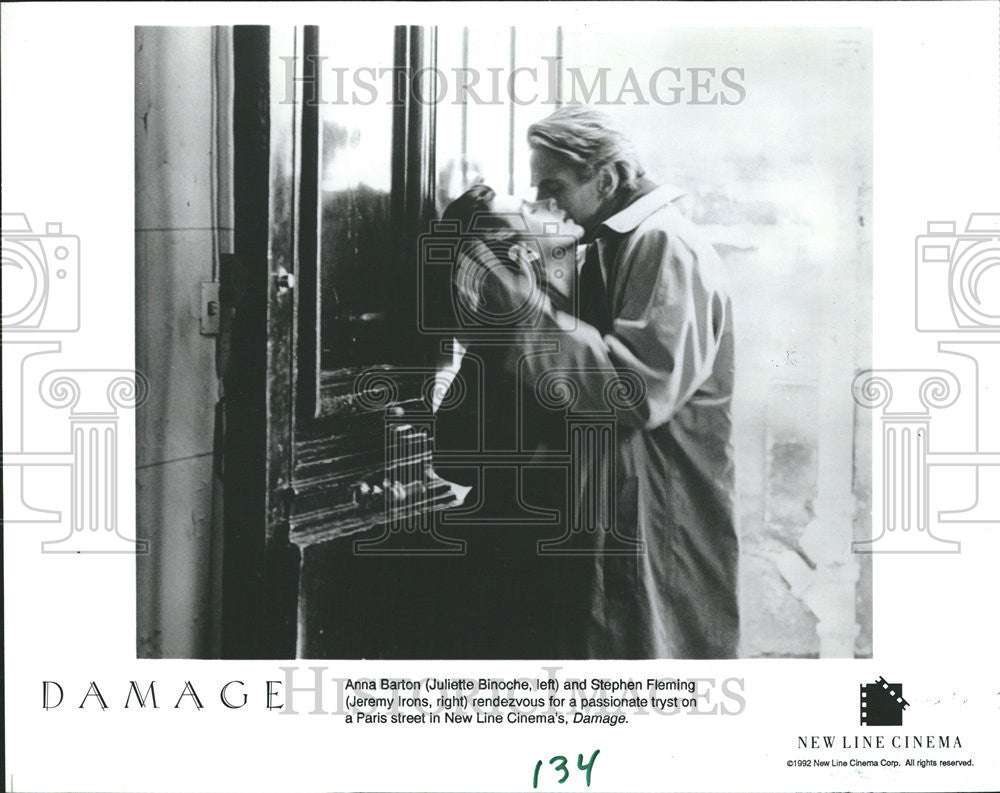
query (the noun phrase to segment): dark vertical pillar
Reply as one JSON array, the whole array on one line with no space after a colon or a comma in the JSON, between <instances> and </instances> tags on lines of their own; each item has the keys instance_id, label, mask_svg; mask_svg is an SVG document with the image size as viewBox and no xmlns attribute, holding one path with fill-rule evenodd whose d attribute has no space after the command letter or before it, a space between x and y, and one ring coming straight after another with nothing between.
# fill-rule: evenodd
<instances>
[{"instance_id":1,"label":"dark vertical pillar","mask_svg":"<svg viewBox=\"0 0 1000 793\"><path fill-rule=\"evenodd\" d=\"M268 274L267 263L269 126L269 28L262 26L236 26L233 33L234 81L233 135L234 157L234 252L240 273L233 278L244 286L233 317L229 365L224 377L226 433L224 443L224 545L222 575L222 656L229 658L253 657L260 643L265 531L266 400L265 402Z\"/></svg>"}]
</instances>

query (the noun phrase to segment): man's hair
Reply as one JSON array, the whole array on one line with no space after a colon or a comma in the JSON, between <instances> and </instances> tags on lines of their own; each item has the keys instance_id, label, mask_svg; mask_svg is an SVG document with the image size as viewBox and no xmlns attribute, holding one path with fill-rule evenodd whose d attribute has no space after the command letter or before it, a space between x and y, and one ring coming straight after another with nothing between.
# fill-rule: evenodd
<instances>
[{"instance_id":1,"label":"man's hair","mask_svg":"<svg viewBox=\"0 0 1000 793\"><path fill-rule=\"evenodd\" d=\"M627 135L605 114L582 105L568 105L560 108L546 118L531 125L527 131L528 144L535 149L546 149L567 162L581 178L589 178L603 165L613 165L617 172L621 186L631 188L645 172Z\"/></svg>"}]
</instances>

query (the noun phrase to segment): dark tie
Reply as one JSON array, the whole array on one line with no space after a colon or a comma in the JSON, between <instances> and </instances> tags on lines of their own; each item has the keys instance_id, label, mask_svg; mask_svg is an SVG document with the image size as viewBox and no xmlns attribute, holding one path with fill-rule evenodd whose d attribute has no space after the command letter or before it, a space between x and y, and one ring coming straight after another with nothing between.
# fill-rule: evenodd
<instances>
[{"instance_id":1,"label":"dark tie","mask_svg":"<svg viewBox=\"0 0 1000 793\"><path fill-rule=\"evenodd\" d=\"M612 321L607 292L601 267L597 240L588 244L584 263L580 271L579 286L579 317L585 322L595 327L604 335L611 333Z\"/></svg>"}]
</instances>

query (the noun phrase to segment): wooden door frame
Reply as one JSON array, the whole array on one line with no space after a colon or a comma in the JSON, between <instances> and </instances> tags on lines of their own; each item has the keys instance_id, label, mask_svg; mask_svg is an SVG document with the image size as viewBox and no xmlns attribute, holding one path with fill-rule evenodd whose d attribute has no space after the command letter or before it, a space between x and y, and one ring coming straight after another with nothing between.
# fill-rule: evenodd
<instances>
[{"instance_id":1,"label":"wooden door frame","mask_svg":"<svg viewBox=\"0 0 1000 793\"><path fill-rule=\"evenodd\" d=\"M224 530L222 584L222 656L226 658L291 658L295 650L299 552L288 540L287 503L291 493L293 419L291 404L294 371L292 363L293 288L296 269L297 131L300 103L275 101L276 92L284 90L276 66L278 57L294 56L301 45L301 32L261 26L235 26L233 33L234 77L233 139L234 151L234 272L223 273L224 280L241 285L233 322L231 353L225 378L224 501Z\"/></svg>"},{"instance_id":2,"label":"wooden door frame","mask_svg":"<svg viewBox=\"0 0 1000 793\"><path fill-rule=\"evenodd\" d=\"M318 313L321 126L316 102L308 102L311 71L319 62L306 57L318 51L318 28L311 26L289 29L260 26L233 27L234 82L233 117L235 253L221 279L238 286L239 300L233 307L231 354L224 380L224 518L221 653L224 658L292 658L297 654L300 548L289 540L289 513L294 492L296 424L318 417L319 342L315 331L297 332L298 324L315 329ZM393 124L391 233L399 240L397 264L416 266L418 239L434 212L434 106L417 100L413 74L436 75L436 30L397 25L395 32L395 66L404 66L404 100L394 108ZM391 304L400 326L416 327L411 278L400 278ZM294 97L287 97L287 68L294 68ZM419 92L419 96L436 96L435 86Z\"/></svg>"}]
</instances>

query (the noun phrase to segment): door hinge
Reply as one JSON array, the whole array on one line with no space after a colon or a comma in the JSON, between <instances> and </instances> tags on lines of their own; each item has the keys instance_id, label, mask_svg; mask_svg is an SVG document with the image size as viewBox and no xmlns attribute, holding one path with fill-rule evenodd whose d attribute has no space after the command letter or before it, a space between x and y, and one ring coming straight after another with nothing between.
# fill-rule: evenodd
<instances>
[{"instance_id":1,"label":"door hinge","mask_svg":"<svg viewBox=\"0 0 1000 793\"><path fill-rule=\"evenodd\" d=\"M274 514L278 520L287 521L290 517L293 502L297 492L293 486L289 485L285 485L277 488L272 491L272 501Z\"/></svg>"}]
</instances>

